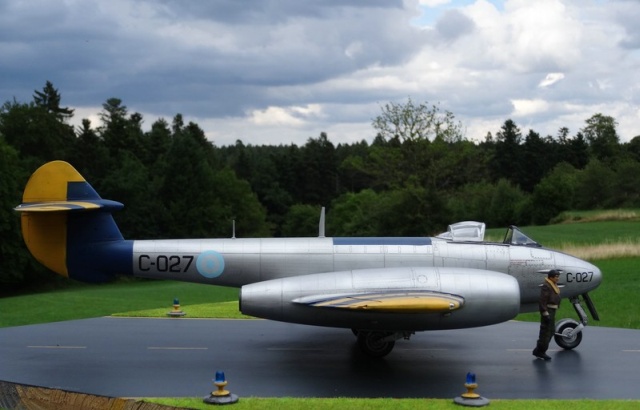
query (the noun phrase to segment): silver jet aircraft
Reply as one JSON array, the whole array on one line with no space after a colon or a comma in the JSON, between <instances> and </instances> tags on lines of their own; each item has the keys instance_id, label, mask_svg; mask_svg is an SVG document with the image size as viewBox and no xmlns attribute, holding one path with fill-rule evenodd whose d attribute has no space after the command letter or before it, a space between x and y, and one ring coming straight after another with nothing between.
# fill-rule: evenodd
<instances>
[{"instance_id":1,"label":"silver jet aircraft","mask_svg":"<svg viewBox=\"0 0 640 410\"><path fill-rule=\"evenodd\" d=\"M324 217L322 213L319 237L297 238L230 238L223 239L124 240L110 213L123 207L121 203L102 199L86 180L67 162L53 161L42 166L32 175L24 191L22 204L15 208L21 215L23 238L32 255L42 264L61 275L86 282L108 281L118 275L131 275L143 278L166 279L241 288L239 298L240 310L247 315L286 322L351 329L357 337L358 345L368 355L378 357L387 356L398 339L408 339L417 331L475 327L496 324L513 319L518 313L538 310L539 287L550 269L561 270L561 295L573 304L580 320L564 319L557 322L555 340L564 349L573 349L580 344L587 317L581 303L585 303L594 318L599 319L588 293L599 286L603 276L596 266L570 255L542 247L514 226L509 227L502 242L484 241L484 223L464 222L451 225L446 233L433 237L324 237Z\"/></svg>"}]
</instances>

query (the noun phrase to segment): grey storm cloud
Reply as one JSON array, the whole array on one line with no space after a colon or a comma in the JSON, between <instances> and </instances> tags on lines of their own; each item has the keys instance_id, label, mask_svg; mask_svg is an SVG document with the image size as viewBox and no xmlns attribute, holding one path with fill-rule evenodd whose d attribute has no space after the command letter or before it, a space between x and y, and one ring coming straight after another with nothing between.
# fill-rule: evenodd
<instances>
[{"instance_id":1,"label":"grey storm cloud","mask_svg":"<svg viewBox=\"0 0 640 410\"><path fill-rule=\"evenodd\" d=\"M118 97L143 109L163 99L186 104L193 114L219 116L238 114L252 106L260 106L268 98L275 104L286 102L286 97L278 98L264 92L270 87L317 83L374 65L393 65L408 59L419 47L412 39L414 30L404 24L409 17L400 2L379 1L375 2L341 1L313 2L285 1L278 2L248 1L187 2L165 0L160 2L153 1L119 2L129 6L119 12L115 1L113 8L95 2L91 11L86 2L66 3L39 10L35 5L29 7L24 4L5 5L2 21L3 35L13 32L12 46L3 41L2 49L5 61L12 61L11 66L2 65L3 76L14 78L17 84L13 92L27 86L35 88L49 78L63 91L74 87L82 90L70 96L79 104L98 103L110 97Z\"/></svg>"},{"instance_id":2,"label":"grey storm cloud","mask_svg":"<svg viewBox=\"0 0 640 410\"><path fill-rule=\"evenodd\" d=\"M640 2L633 0L535 0L452 0L448 3L413 0L243 0L190 1L178 0L63 0L5 0L0 2L0 99L27 102L49 79L62 94L62 104L96 120L102 104L111 97L120 98L130 111L143 113L146 127L159 117L170 118L179 113L202 126L208 137L219 143L232 143L237 139L275 143L302 142L325 131L341 141L357 141L374 137L371 121L386 102L403 102L409 97L416 102L439 103L463 122L469 138L484 137L488 131L496 132L507 118L537 128L541 134L554 134L561 125L577 131L588 117L598 112L618 118L623 139L640 134L636 127L640 102L640 29L634 18L640 13Z\"/></svg>"},{"instance_id":3,"label":"grey storm cloud","mask_svg":"<svg viewBox=\"0 0 640 410\"><path fill-rule=\"evenodd\" d=\"M474 22L468 17L458 10L452 10L445 12L441 19L436 23L436 30L441 37L447 40L454 40L459 37L472 32L475 28Z\"/></svg>"}]
</instances>

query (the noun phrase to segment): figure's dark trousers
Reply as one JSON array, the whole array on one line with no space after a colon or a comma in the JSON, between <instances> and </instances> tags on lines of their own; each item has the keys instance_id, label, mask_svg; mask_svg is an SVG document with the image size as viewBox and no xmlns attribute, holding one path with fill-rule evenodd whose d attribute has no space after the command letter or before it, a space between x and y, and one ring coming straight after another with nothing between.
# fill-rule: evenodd
<instances>
[{"instance_id":1,"label":"figure's dark trousers","mask_svg":"<svg viewBox=\"0 0 640 410\"><path fill-rule=\"evenodd\" d=\"M555 330L555 319L556 309L548 309L549 315L547 321L541 314L541 320L540 327L539 336L536 347L536 352L544 354L548 350L550 341L554 334Z\"/></svg>"}]
</instances>

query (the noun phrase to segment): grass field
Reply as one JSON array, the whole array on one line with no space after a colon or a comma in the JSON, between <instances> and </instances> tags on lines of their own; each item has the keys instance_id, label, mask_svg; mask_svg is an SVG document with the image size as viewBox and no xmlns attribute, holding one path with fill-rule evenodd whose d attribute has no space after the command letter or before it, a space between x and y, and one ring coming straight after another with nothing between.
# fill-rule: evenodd
<instances>
[{"instance_id":1,"label":"grass field","mask_svg":"<svg viewBox=\"0 0 640 410\"><path fill-rule=\"evenodd\" d=\"M617 220L611 221L577 222L577 223L541 226L521 227L522 231L543 246L556 249L561 249L567 246L575 247L625 243L631 243L640 245L640 221L632 220ZM486 236L492 240L501 242L506 232L506 228L487 229Z\"/></svg>"},{"instance_id":2,"label":"grass field","mask_svg":"<svg viewBox=\"0 0 640 410\"><path fill-rule=\"evenodd\" d=\"M177 282L128 280L104 285L78 285L51 292L0 298L0 327L24 325L110 315L152 317L163 317L171 310L174 298L178 298L182 308L189 317L242 317L237 310L238 289L234 289ZM640 283L637 279L640 262L640 253L634 253L640 246L640 222L632 218L624 220L599 220L590 215L591 222L522 228L525 233L545 246L564 250L573 249L571 253L594 262L603 271L603 284L591 295L601 316L602 322L590 321L589 325L640 329ZM301 399L285 398L277 399L243 398L233 408L242 409L256 408L265 409L379 409L392 407L396 409L446 409L461 408L450 400L412 399ZM573 409L640 409L640 402L612 400L493 400L490 408L507 409L554 409L568 406ZM196 409L212 408L200 398L182 398L178 399L147 399L158 403ZM569 303L564 302L558 317L577 317ZM505 229L493 229L486 232L492 240L501 241ZM516 319L538 321L538 314L523 314ZM592 250L608 246L609 252L597 253ZM622 244L631 250L619 251ZM585 257L577 252L587 249Z\"/></svg>"},{"instance_id":3,"label":"grass field","mask_svg":"<svg viewBox=\"0 0 640 410\"><path fill-rule=\"evenodd\" d=\"M282 398L276 399L248 398L242 398L231 407L235 410L253 409L268 410L296 410L300 409L311 410L319 409L342 410L412 410L419 409L438 410L455 409L460 410L466 408L455 403L451 400L441 399L394 399L390 398L368 399L339 398L327 399L313 399ZM532 410L555 410L564 408L574 410L625 410L638 409L640 405L639 401L609 400L492 400L487 409ZM191 399L161 399L145 400L152 402L191 409L211 409L212 405L203 403L201 397Z\"/></svg>"},{"instance_id":4,"label":"grass field","mask_svg":"<svg viewBox=\"0 0 640 410\"><path fill-rule=\"evenodd\" d=\"M128 280L113 283L97 285L77 284L68 288L50 292L1 298L0 303L0 327L24 325L105 316L131 311L131 316L148 316L144 314L136 315L135 312L159 309L167 312L172 309L174 298L178 298L181 305L189 306L234 301L238 300L238 289L202 285L182 282L164 281ZM218 312L212 312L210 317L217 317ZM155 316L165 316L163 313Z\"/></svg>"}]
</instances>

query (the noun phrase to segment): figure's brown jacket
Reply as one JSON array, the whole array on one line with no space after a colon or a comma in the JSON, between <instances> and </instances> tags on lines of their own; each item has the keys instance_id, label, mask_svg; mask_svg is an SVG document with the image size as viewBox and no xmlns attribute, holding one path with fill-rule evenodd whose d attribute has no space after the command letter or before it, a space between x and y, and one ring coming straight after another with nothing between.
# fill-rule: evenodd
<instances>
[{"instance_id":1,"label":"figure's brown jacket","mask_svg":"<svg viewBox=\"0 0 640 410\"><path fill-rule=\"evenodd\" d=\"M542 285L539 300L539 309L540 313L546 316L545 313L549 314L547 305L555 305L559 307L561 299L560 294L555 291L553 287L554 284L548 280L545 280Z\"/></svg>"}]
</instances>

